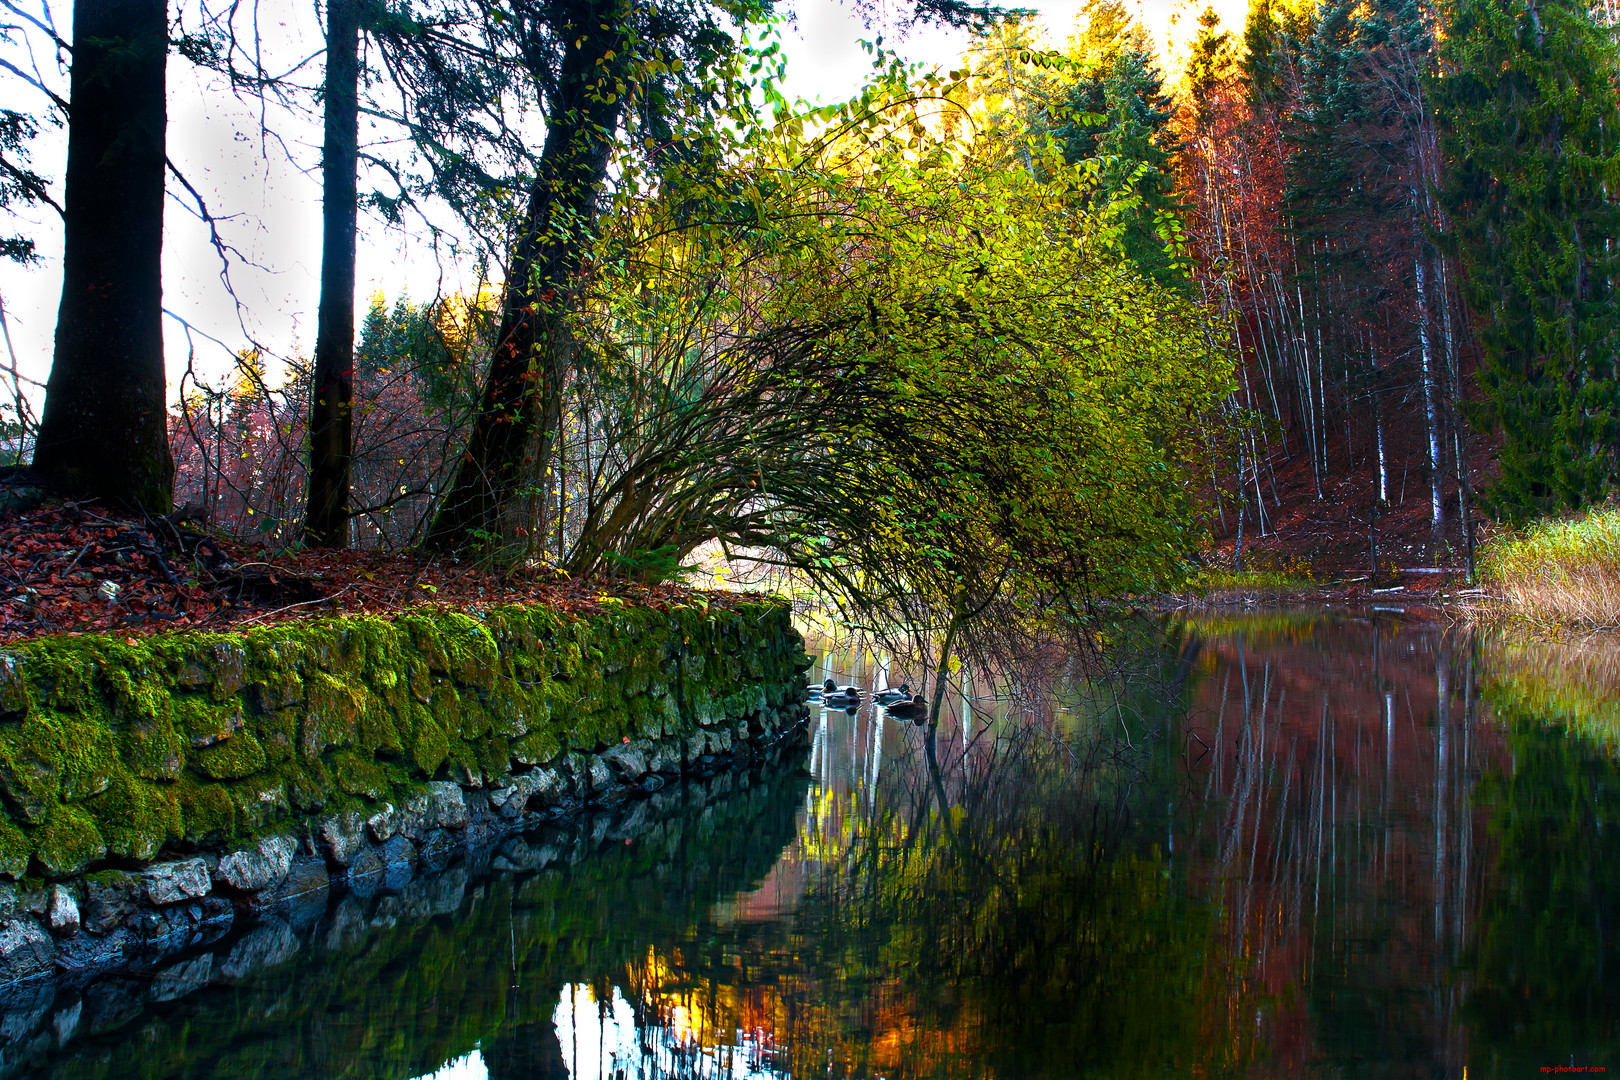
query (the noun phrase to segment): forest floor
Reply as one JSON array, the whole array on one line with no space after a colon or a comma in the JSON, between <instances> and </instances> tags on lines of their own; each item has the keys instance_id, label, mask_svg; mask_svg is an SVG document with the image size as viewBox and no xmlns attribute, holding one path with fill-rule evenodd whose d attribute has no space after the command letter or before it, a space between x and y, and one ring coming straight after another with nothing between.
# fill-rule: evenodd
<instances>
[{"instance_id":1,"label":"forest floor","mask_svg":"<svg viewBox=\"0 0 1620 1080\"><path fill-rule=\"evenodd\" d=\"M421 604L443 604L464 608L514 602L540 603L565 611L591 612L610 596L654 606L697 595L683 586L572 581L547 570L503 574L490 566L410 553L274 550L217 536L182 516L142 517L97 502L52 498L23 471L0 472L0 645L45 634L90 632L136 634L183 628L222 630L338 614L382 614ZM1357 474L1335 479L1318 500L1308 460L1300 455L1264 476L1268 517L1263 534L1252 520L1245 527L1242 573L1232 572L1236 519L1229 499L1214 541L1204 554L1206 570L1189 588L1153 604L1162 608L1242 608L1260 605L1340 603L1397 605L1436 610L1470 604L1481 595L1466 585L1460 554L1444 550L1438 569L1431 550L1426 492L1411 490L1377 521L1378 570L1373 574L1367 516L1372 477ZM738 597L736 592L704 591L712 603Z\"/></svg>"},{"instance_id":2,"label":"forest floor","mask_svg":"<svg viewBox=\"0 0 1620 1080\"><path fill-rule=\"evenodd\" d=\"M1431 533L1429 492L1425 483L1413 475L1391 476L1391 504L1372 517L1377 477L1371 466L1322 478L1320 492L1307 455L1297 452L1291 460L1274 461L1261 475L1267 511L1263 532L1254 517L1252 500L1245 525L1240 573L1235 569L1236 512L1229 497L1216 507L1215 538L1203 554L1208 569L1189 588L1170 600L1170 606L1215 607L1314 603L1399 604L1433 608L1470 607L1481 599L1484 591L1468 585L1456 514L1455 492L1447 490L1448 540L1436 557ZM1476 522L1476 544L1490 535L1488 526Z\"/></svg>"},{"instance_id":3,"label":"forest floor","mask_svg":"<svg viewBox=\"0 0 1620 1080\"><path fill-rule=\"evenodd\" d=\"M51 498L25 474L0 474L0 645L52 633L111 633L134 635L182 628L220 631L339 614L384 614L427 603L467 609L502 603L534 603L571 613L589 613L611 598L658 607L698 595L684 587L573 581L544 570L528 574L501 574L487 566L411 554L350 551L275 551L214 536L181 516L143 517L94 501ZM715 604L740 599L740 593L702 593Z\"/></svg>"}]
</instances>

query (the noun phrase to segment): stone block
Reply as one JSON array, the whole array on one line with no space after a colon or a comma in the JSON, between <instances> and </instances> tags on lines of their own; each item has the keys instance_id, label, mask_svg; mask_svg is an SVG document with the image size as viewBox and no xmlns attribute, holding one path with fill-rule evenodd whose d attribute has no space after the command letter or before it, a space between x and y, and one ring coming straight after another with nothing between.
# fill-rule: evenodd
<instances>
[{"instance_id":1,"label":"stone block","mask_svg":"<svg viewBox=\"0 0 1620 1080\"><path fill-rule=\"evenodd\" d=\"M212 886L210 870L202 858L159 864L138 875L141 890L149 903L161 906L199 898L208 894Z\"/></svg>"},{"instance_id":2,"label":"stone block","mask_svg":"<svg viewBox=\"0 0 1620 1080\"><path fill-rule=\"evenodd\" d=\"M464 795L459 785L444 781L434 781L426 786L432 825L439 828L459 829L469 824L469 815Z\"/></svg>"},{"instance_id":3,"label":"stone block","mask_svg":"<svg viewBox=\"0 0 1620 1080\"><path fill-rule=\"evenodd\" d=\"M48 920L52 932L59 936L67 937L78 933L81 925L79 905L72 892L65 886L59 884L51 886Z\"/></svg>"},{"instance_id":4,"label":"stone block","mask_svg":"<svg viewBox=\"0 0 1620 1080\"><path fill-rule=\"evenodd\" d=\"M365 843L366 821L358 812L352 810L323 819L317 829L317 845L332 865L341 868L349 866Z\"/></svg>"},{"instance_id":5,"label":"stone block","mask_svg":"<svg viewBox=\"0 0 1620 1080\"><path fill-rule=\"evenodd\" d=\"M216 880L233 889L243 892L254 892L277 885L287 876L298 843L290 836L265 837L253 845L231 853L222 858L214 874Z\"/></svg>"},{"instance_id":6,"label":"stone block","mask_svg":"<svg viewBox=\"0 0 1620 1080\"><path fill-rule=\"evenodd\" d=\"M52 968L56 948L51 936L33 919L16 919L0 927L0 984L15 982L48 974Z\"/></svg>"},{"instance_id":7,"label":"stone block","mask_svg":"<svg viewBox=\"0 0 1620 1080\"><path fill-rule=\"evenodd\" d=\"M112 930L132 911L143 894L141 883L135 875L119 871L105 871L89 875L84 879L85 899L81 912L81 923L85 929L94 934L105 934Z\"/></svg>"}]
</instances>

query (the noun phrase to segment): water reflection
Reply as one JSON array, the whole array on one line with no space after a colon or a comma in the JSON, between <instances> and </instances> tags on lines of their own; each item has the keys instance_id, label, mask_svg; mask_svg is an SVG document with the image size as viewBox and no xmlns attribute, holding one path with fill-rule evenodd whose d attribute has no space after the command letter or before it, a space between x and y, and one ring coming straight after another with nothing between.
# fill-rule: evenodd
<instances>
[{"instance_id":1,"label":"water reflection","mask_svg":"<svg viewBox=\"0 0 1620 1080\"><path fill-rule=\"evenodd\" d=\"M880 710L816 710L805 772L764 778L729 796L714 792L589 833L571 866L512 876L469 873L435 905L385 896L364 910L349 899L286 932L270 964L231 967L243 944L227 945L169 999L127 1006L106 986L18 1005L0 1024L9 1060L60 1076L827 1077L1520 1076L1567 1064L1620 1066L1620 958L1613 921L1620 892L1619 652L1484 641L1389 620L1311 615L1138 627L1114 636L1120 677L1090 681L1066 656L1036 657L1013 694L987 672L959 679L937 731L887 719ZM830 649L815 677L879 687L906 675Z\"/></svg>"}]
</instances>

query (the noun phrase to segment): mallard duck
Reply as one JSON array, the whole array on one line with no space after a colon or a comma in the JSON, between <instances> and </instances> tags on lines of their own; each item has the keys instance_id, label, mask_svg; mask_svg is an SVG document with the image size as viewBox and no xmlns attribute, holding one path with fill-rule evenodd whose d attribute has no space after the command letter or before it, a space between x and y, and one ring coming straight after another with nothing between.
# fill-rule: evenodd
<instances>
[{"instance_id":1,"label":"mallard duck","mask_svg":"<svg viewBox=\"0 0 1620 1080\"><path fill-rule=\"evenodd\" d=\"M903 701L887 707L887 711L890 716L899 720L911 720L920 725L928 720L928 708L923 695L919 693L915 695L908 701Z\"/></svg>"},{"instance_id":2,"label":"mallard duck","mask_svg":"<svg viewBox=\"0 0 1620 1080\"><path fill-rule=\"evenodd\" d=\"M835 693L838 688L837 684L829 678L825 683L808 685L805 692L807 701L820 701L826 693Z\"/></svg>"},{"instance_id":3,"label":"mallard duck","mask_svg":"<svg viewBox=\"0 0 1620 1080\"><path fill-rule=\"evenodd\" d=\"M824 693L822 700L825 705L836 707L843 707L859 704L863 693L863 688L851 685L846 685Z\"/></svg>"},{"instance_id":4,"label":"mallard duck","mask_svg":"<svg viewBox=\"0 0 1620 1080\"><path fill-rule=\"evenodd\" d=\"M872 700L875 704L886 707L902 701L909 701L911 692L908 684L903 683L897 688L890 688L876 692L872 696Z\"/></svg>"}]
</instances>

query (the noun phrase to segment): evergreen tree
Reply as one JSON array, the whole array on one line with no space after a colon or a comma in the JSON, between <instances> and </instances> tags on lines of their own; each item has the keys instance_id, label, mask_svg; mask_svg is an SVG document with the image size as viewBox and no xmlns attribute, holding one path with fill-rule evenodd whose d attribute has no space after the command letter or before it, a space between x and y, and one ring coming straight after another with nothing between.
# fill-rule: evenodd
<instances>
[{"instance_id":1,"label":"evergreen tree","mask_svg":"<svg viewBox=\"0 0 1620 1080\"><path fill-rule=\"evenodd\" d=\"M1614 74L1617 60L1611 31L1595 22L1586 3L1577 0L1456 0L1448 9L1442 72L1433 81L1450 175L1443 194L1455 226L1454 243L1465 272L1469 302L1478 315L1482 352L1479 380L1485 399L1471 414L1477 426L1501 431L1500 478L1486 496L1488 507L1511 519L1601 499L1615 482L1617 300L1614 283L1620 224L1612 193L1620 189L1619 121Z\"/></svg>"},{"instance_id":2,"label":"evergreen tree","mask_svg":"<svg viewBox=\"0 0 1620 1080\"><path fill-rule=\"evenodd\" d=\"M1164 80L1144 32L1130 22L1118 0L1094 0L1086 6L1090 21L1070 48L1081 74L1057 102L1060 121L1052 130L1069 164L1092 158L1103 158L1102 183L1096 197L1099 202L1111 201L1129 188L1140 198L1136 207L1128 212L1121 237L1122 248L1141 272L1164 285L1183 278L1167 245L1172 221L1182 209L1174 191L1172 160L1177 146L1169 128L1174 105L1163 92Z\"/></svg>"}]
</instances>

